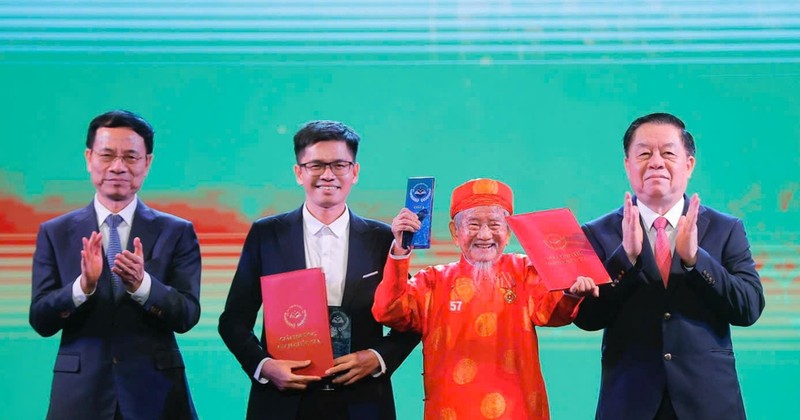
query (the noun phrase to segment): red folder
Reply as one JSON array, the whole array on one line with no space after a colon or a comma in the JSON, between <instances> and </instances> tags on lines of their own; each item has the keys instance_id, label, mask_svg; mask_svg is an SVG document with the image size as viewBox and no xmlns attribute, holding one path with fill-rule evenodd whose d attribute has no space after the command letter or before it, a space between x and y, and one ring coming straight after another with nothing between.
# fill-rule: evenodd
<instances>
[{"instance_id":1,"label":"red folder","mask_svg":"<svg viewBox=\"0 0 800 420\"><path fill-rule=\"evenodd\" d=\"M311 364L305 368L293 371L301 375L324 376L324 371L333 366L333 354L331 342L325 280L322 270L318 268L312 268L270 275L261 277L261 286L267 347L270 357L276 359L299 360L311 360Z\"/></svg>"},{"instance_id":2,"label":"red folder","mask_svg":"<svg viewBox=\"0 0 800 420\"><path fill-rule=\"evenodd\" d=\"M592 247L570 209L566 208L555 209L516 215L507 217L507 221L545 284L549 290L565 290L570 288L579 276L591 277L597 285L610 282L610 277Z\"/></svg>"}]
</instances>

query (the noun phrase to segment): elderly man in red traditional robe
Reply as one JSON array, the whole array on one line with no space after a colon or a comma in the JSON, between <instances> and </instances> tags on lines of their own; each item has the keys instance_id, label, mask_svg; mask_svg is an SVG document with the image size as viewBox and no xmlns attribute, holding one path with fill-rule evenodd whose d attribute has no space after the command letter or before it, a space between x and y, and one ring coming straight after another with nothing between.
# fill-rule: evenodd
<instances>
[{"instance_id":1,"label":"elderly man in red traditional robe","mask_svg":"<svg viewBox=\"0 0 800 420\"><path fill-rule=\"evenodd\" d=\"M378 321L399 330L409 330L422 333L426 419L549 419L549 408L540 366L535 326L560 326L570 324L584 295L599 293L591 278L579 276L567 292L547 290L527 257L519 254L502 254L511 236L505 217L513 213L513 193L505 183L489 179L475 179L458 186L452 193L450 230L454 241L462 250L460 261L444 265L430 266L408 279L410 251L400 247L403 231L418 231L420 222L416 214L405 208L393 219L392 228L395 238L384 271L384 277L376 292L372 312Z\"/></svg>"}]
</instances>

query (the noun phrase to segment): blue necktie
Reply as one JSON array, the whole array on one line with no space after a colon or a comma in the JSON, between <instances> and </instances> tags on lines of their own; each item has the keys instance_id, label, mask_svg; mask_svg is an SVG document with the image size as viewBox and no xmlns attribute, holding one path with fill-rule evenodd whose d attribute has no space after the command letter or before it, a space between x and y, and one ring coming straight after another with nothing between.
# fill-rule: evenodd
<instances>
[{"instance_id":1,"label":"blue necktie","mask_svg":"<svg viewBox=\"0 0 800 420\"><path fill-rule=\"evenodd\" d=\"M109 269L113 267L115 258L116 255L122 252L121 244L117 227L123 220L121 216L115 214L111 214L106 218L106 223L109 227L109 240L106 253ZM116 302L120 298L123 287L120 276L110 271L113 298Z\"/></svg>"}]
</instances>

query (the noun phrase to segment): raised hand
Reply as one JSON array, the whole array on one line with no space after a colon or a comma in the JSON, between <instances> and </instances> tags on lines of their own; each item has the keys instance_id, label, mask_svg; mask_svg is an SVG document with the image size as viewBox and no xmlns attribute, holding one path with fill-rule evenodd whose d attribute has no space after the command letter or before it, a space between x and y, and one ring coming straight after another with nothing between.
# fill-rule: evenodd
<instances>
[{"instance_id":1,"label":"raised hand","mask_svg":"<svg viewBox=\"0 0 800 420\"><path fill-rule=\"evenodd\" d=\"M132 293L138 289L144 277L144 262L142 245L140 238L136 237L134 240L134 253L126 250L121 253L116 255L112 271L119 276L128 291Z\"/></svg>"},{"instance_id":2,"label":"raised hand","mask_svg":"<svg viewBox=\"0 0 800 420\"><path fill-rule=\"evenodd\" d=\"M643 233L640 222L640 216L638 207L633 204L631 194L627 191L625 194L623 210L622 233L623 238L622 243L623 247L630 262L634 265L642 250Z\"/></svg>"},{"instance_id":3,"label":"raised hand","mask_svg":"<svg viewBox=\"0 0 800 420\"><path fill-rule=\"evenodd\" d=\"M410 251L402 248L402 232L415 232L419 230L421 226L421 222L416 214L407 208L403 208L393 220L392 219L391 229L395 239L395 244L391 251L392 254L397 255L407 255Z\"/></svg>"},{"instance_id":4,"label":"raised hand","mask_svg":"<svg viewBox=\"0 0 800 420\"><path fill-rule=\"evenodd\" d=\"M698 236L697 219L699 210L700 200L695 192L690 200L686 215L681 216L678 222L677 226L675 250L680 257L684 266L694 266L697 260L698 242Z\"/></svg>"},{"instance_id":5,"label":"raised hand","mask_svg":"<svg viewBox=\"0 0 800 420\"><path fill-rule=\"evenodd\" d=\"M83 249L81 251L81 278L80 283L82 291L86 294L92 294L96 288L99 277L102 273L104 256L102 250L102 235L98 232L92 232L90 238L82 238Z\"/></svg>"}]
</instances>

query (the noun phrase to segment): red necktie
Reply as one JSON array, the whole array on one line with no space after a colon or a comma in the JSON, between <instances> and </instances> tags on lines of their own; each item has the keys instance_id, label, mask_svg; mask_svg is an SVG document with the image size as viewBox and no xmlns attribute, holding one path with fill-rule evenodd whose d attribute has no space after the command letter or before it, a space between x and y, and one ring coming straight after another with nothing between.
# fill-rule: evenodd
<instances>
[{"instance_id":1,"label":"red necktie","mask_svg":"<svg viewBox=\"0 0 800 420\"><path fill-rule=\"evenodd\" d=\"M668 223L667 219L663 217L659 217L654 221L653 225L656 229L655 252L655 259L665 287L665 289L668 283L672 257L671 254L671 247L665 228Z\"/></svg>"}]
</instances>

